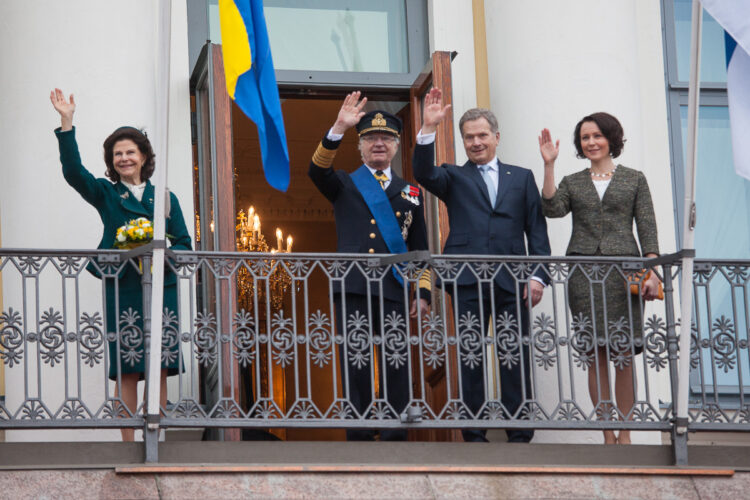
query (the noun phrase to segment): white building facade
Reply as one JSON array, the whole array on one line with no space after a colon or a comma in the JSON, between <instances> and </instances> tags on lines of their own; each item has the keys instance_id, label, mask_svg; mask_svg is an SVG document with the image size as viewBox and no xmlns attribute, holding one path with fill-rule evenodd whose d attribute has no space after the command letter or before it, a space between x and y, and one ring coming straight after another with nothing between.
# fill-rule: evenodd
<instances>
[{"instance_id":1,"label":"white building facade","mask_svg":"<svg viewBox=\"0 0 750 500\"><path fill-rule=\"evenodd\" d=\"M466 160L458 129L458 119L465 109L487 105L500 118L500 160L532 169L540 189L544 172L536 137L545 126L561 141L556 180L586 167L586 161L576 159L571 135L577 120L592 112L606 111L620 118L628 142L618 163L643 171L649 182L656 212L661 253L679 250L677 225L682 202L676 169L681 169L682 145L674 142L680 116L679 88L670 81L669 57L673 47L664 30L685 27L664 15L685 6L678 0L575 0L427 0L425 51L457 51L452 68L456 160L459 164ZM0 60L4 76L0 81L1 142L6 160L0 170L0 225L2 248L92 249L100 239L101 225L95 212L63 181L53 129L60 125L47 97L55 86L76 95L76 133L84 164L99 177L104 173L101 144L109 132L122 125L136 125L156 135L155 122L158 5L154 2L16 0L0 3L0 41L5 48ZM194 164L191 133L190 77L196 53L189 43L190 2L173 0L169 123L169 188L178 196L190 230L194 204ZM8 431L6 440L116 440L116 431L45 431ZM538 431L534 442L600 442L599 431ZM570 218L547 221L553 255L563 255L571 232ZM5 366L4 393L7 402L22 397L23 372ZM668 400L669 384L666 374L651 381L651 401ZM0 309L16 308L23 292L5 282ZM635 433L634 442L661 443L660 433ZM94 297L100 293L99 282L90 276L81 282ZM580 372L575 380L577 394L586 395L586 373ZM553 381L539 381L542 393L559 389ZM46 397L63 388L49 380ZM552 301L549 292L540 307L551 311ZM41 289L54 302L56 288ZM722 237L715 231L706 241ZM82 392L98 390L96 384Z\"/></svg>"}]
</instances>

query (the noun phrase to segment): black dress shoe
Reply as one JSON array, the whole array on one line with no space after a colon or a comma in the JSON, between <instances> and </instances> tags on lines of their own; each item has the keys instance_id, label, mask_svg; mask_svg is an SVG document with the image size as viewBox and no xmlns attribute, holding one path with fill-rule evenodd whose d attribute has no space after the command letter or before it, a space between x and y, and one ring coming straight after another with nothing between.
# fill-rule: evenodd
<instances>
[{"instance_id":1,"label":"black dress shoe","mask_svg":"<svg viewBox=\"0 0 750 500\"><path fill-rule=\"evenodd\" d=\"M508 436L508 442L515 443L529 443L531 440L533 436L523 435L511 435L513 436Z\"/></svg>"},{"instance_id":2,"label":"black dress shoe","mask_svg":"<svg viewBox=\"0 0 750 500\"><path fill-rule=\"evenodd\" d=\"M347 441L375 441L375 431L367 429L348 429L346 432L346 437Z\"/></svg>"},{"instance_id":3,"label":"black dress shoe","mask_svg":"<svg viewBox=\"0 0 750 500\"><path fill-rule=\"evenodd\" d=\"M462 435L465 442L482 442L486 443L490 441L488 441L485 436L486 431L474 429L467 429L462 431Z\"/></svg>"},{"instance_id":4,"label":"black dress shoe","mask_svg":"<svg viewBox=\"0 0 750 500\"><path fill-rule=\"evenodd\" d=\"M380 441L407 441L407 431L404 429L389 429L385 430L380 430Z\"/></svg>"}]
</instances>

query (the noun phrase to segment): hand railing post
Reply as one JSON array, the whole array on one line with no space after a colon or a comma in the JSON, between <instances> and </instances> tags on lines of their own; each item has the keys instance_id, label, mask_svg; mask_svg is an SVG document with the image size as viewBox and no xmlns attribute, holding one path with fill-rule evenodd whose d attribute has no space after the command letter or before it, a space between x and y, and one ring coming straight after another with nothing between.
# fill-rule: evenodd
<instances>
[{"instance_id":1,"label":"hand railing post","mask_svg":"<svg viewBox=\"0 0 750 500\"><path fill-rule=\"evenodd\" d=\"M676 403L678 399L679 381L679 370L678 366L679 354L679 339L676 332L676 323L674 307L674 289L672 275L672 268L671 264L664 264L663 269L663 278L665 298L665 310L667 326L667 343L672 409L672 421L671 436L675 465L686 465L688 460L687 453L687 433L677 433L677 426L684 424L677 418L676 409Z\"/></svg>"},{"instance_id":2,"label":"hand railing post","mask_svg":"<svg viewBox=\"0 0 750 500\"><path fill-rule=\"evenodd\" d=\"M688 99L687 142L686 151L682 246L682 277L680 298L681 304L681 313L678 390L677 397L674 401L676 410L675 414L674 433L685 445L684 456L676 456L676 465L687 465L688 398L690 390L689 386L690 366L690 344L692 320L693 264L695 253L695 228L697 219L695 197L697 156L698 118L700 103L700 70L703 9L699 0L692 0L691 48Z\"/></svg>"},{"instance_id":3,"label":"hand railing post","mask_svg":"<svg viewBox=\"0 0 750 500\"><path fill-rule=\"evenodd\" d=\"M144 400L148 401L150 388L154 386L150 382L151 376L160 377L160 370L153 374L150 368L152 356L160 356L162 350L157 346L151 350L152 330L152 315L151 306L152 284L152 256L149 252L141 257L142 265L143 316L143 323L145 363L145 379ZM144 435L144 456L145 462L158 462L158 445L159 433L158 424L159 414L155 416L148 414L148 408L144 405L145 418L143 431ZM160 390L160 384L156 383L156 391Z\"/></svg>"}]
</instances>

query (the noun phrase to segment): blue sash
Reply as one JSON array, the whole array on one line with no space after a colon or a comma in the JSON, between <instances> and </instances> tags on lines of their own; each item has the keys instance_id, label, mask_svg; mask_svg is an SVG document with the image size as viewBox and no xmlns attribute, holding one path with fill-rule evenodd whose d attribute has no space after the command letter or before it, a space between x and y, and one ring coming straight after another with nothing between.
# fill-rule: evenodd
<instances>
[{"instance_id":1,"label":"blue sash","mask_svg":"<svg viewBox=\"0 0 750 500\"><path fill-rule=\"evenodd\" d=\"M392 254L407 253L407 247L402 236L401 230L389 200L379 182L364 164L354 172L350 176L356 187L363 197L385 241L387 248ZM403 280L395 266L391 269L398 282L403 286Z\"/></svg>"}]
</instances>

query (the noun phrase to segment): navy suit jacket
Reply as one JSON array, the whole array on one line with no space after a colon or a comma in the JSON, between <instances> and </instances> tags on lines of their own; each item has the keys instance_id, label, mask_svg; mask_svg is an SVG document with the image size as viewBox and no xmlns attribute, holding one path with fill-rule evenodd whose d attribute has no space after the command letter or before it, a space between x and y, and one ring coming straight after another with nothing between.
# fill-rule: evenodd
<instances>
[{"instance_id":1,"label":"navy suit jacket","mask_svg":"<svg viewBox=\"0 0 750 500\"><path fill-rule=\"evenodd\" d=\"M461 166L446 164L435 167L433 144L425 145L417 144L414 151L413 166L415 178L429 191L445 202L449 214L450 232L443 250L444 254L507 255L551 255L545 218L541 210L541 198L532 172L527 169L499 162L497 197L495 205L491 207L486 185L476 165L470 161ZM496 284L509 293L516 293L515 279L507 272L500 272L495 279ZM475 277L468 270L460 274L457 281L459 285L475 284ZM533 273L547 284L548 278L543 268L539 268Z\"/></svg>"}]
</instances>

